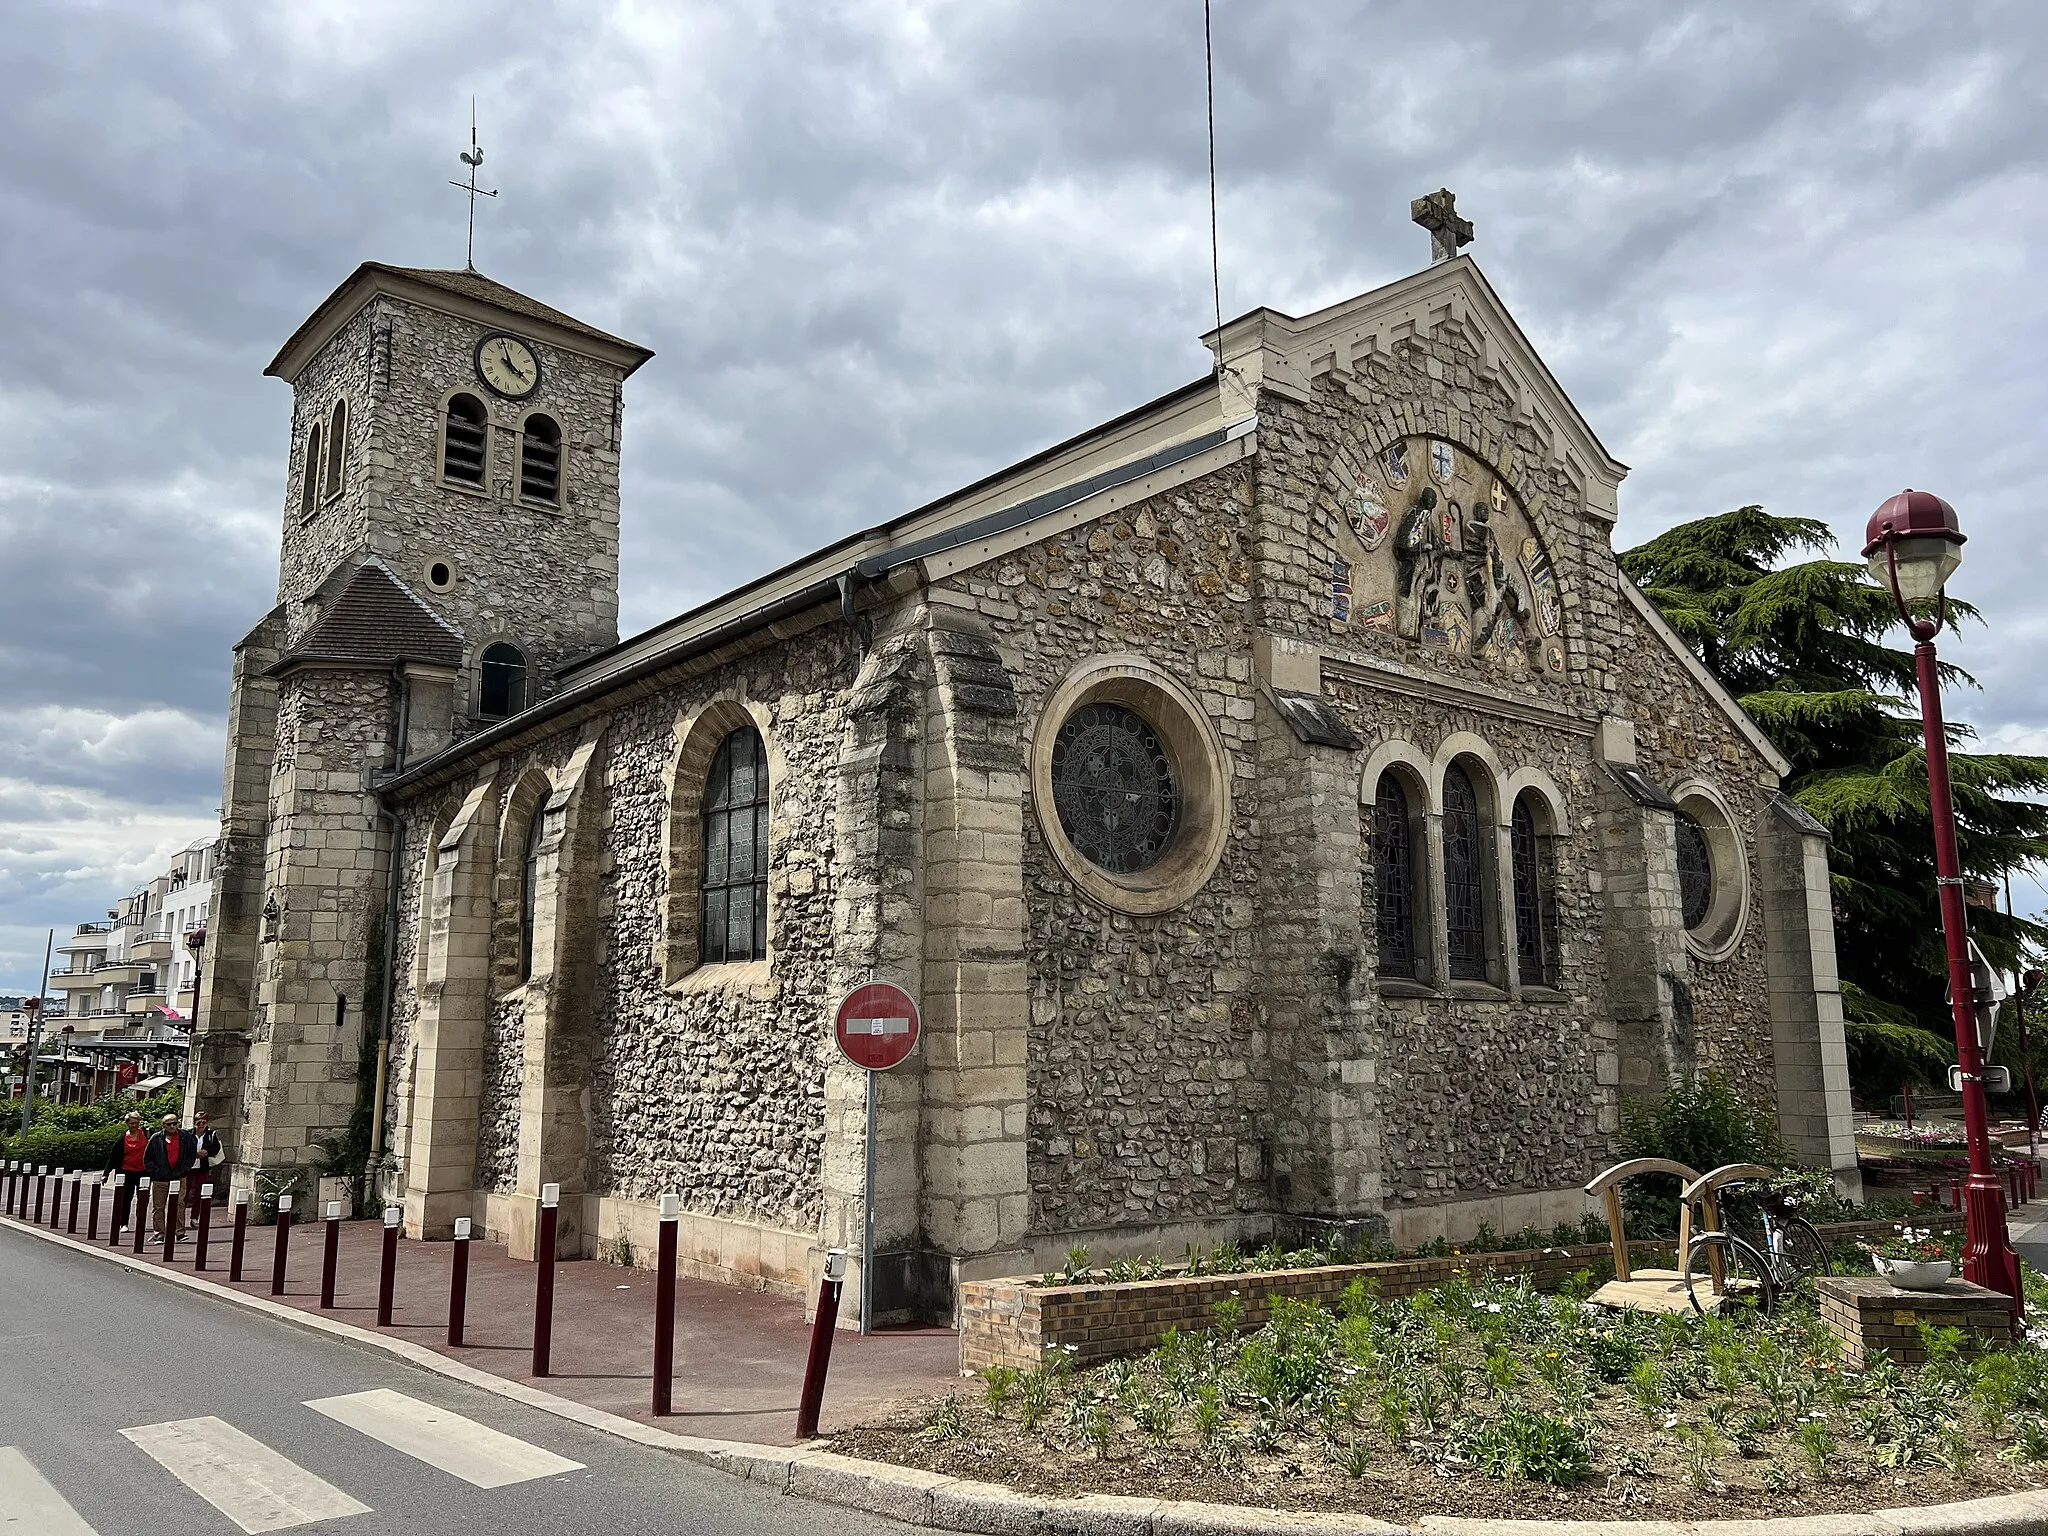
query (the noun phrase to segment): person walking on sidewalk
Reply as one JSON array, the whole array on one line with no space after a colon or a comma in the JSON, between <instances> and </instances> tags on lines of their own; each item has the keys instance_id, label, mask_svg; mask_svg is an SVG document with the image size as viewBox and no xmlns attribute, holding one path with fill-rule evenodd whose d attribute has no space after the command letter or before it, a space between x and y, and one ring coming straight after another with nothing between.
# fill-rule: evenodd
<instances>
[{"instance_id":1,"label":"person walking on sidewalk","mask_svg":"<svg viewBox=\"0 0 2048 1536\"><path fill-rule=\"evenodd\" d=\"M188 1230L196 1225L199 1191L202 1184L214 1183L218 1194L218 1180L214 1171L224 1162L224 1152L220 1136L211 1129L208 1114L201 1112L195 1115L191 1134L194 1146L193 1166L186 1176L183 1197L182 1226Z\"/></svg>"},{"instance_id":2,"label":"person walking on sidewalk","mask_svg":"<svg viewBox=\"0 0 2048 1536\"><path fill-rule=\"evenodd\" d=\"M173 1195L178 1192L192 1167L195 1153L195 1138L191 1132L181 1129L177 1114L165 1114L162 1119L160 1132L150 1139L146 1150L144 1171L151 1180L150 1201L151 1242L160 1244L164 1240L168 1205Z\"/></svg>"},{"instance_id":3,"label":"person walking on sidewalk","mask_svg":"<svg viewBox=\"0 0 2048 1536\"><path fill-rule=\"evenodd\" d=\"M132 1111L127 1115L124 1132L114 1145L107 1169L109 1177L118 1176L120 1181L115 1197L113 1216L113 1230L118 1233L126 1226L139 1180L143 1177L151 1139L143 1128L143 1119L139 1112Z\"/></svg>"}]
</instances>

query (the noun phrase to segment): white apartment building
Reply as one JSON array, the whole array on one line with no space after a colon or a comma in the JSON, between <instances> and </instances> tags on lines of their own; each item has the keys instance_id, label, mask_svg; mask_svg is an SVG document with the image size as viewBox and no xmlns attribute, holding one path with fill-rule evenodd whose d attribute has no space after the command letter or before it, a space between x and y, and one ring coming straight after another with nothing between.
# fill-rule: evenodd
<instances>
[{"instance_id":1,"label":"white apartment building","mask_svg":"<svg viewBox=\"0 0 2048 1536\"><path fill-rule=\"evenodd\" d=\"M82 923L59 949L66 965L50 977L51 990L65 998L64 1019L79 1036L117 1034L126 1038L155 1038L182 1032L195 1001L195 966L185 935L205 923L214 872L215 838L195 842L174 856L169 869L110 908L106 921Z\"/></svg>"}]
</instances>

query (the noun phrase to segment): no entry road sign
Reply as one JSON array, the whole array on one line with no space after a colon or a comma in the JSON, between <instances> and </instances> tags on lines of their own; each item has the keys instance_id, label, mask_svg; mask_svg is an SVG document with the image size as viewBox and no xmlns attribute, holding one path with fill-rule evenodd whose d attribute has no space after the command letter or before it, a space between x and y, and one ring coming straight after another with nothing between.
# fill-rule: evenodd
<instances>
[{"instance_id":1,"label":"no entry road sign","mask_svg":"<svg viewBox=\"0 0 2048 1536\"><path fill-rule=\"evenodd\" d=\"M835 1021L835 1034L840 1050L852 1064L873 1071L889 1070L904 1061L915 1049L922 1025L916 1004L903 989L890 983L872 982L853 989L840 1004Z\"/></svg>"}]
</instances>

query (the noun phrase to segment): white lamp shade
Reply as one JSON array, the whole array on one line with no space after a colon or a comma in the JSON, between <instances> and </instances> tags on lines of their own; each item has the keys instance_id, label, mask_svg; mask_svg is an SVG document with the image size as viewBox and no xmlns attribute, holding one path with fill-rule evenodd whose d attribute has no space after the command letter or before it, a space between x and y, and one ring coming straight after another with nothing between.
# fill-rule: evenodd
<instances>
[{"instance_id":1,"label":"white lamp shade","mask_svg":"<svg viewBox=\"0 0 2048 1536\"><path fill-rule=\"evenodd\" d=\"M540 1195L540 1202L543 1208L553 1208L559 1205L560 1188L558 1183L544 1183L541 1188Z\"/></svg>"},{"instance_id":2,"label":"white lamp shade","mask_svg":"<svg viewBox=\"0 0 2048 1536\"><path fill-rule=\"evenodd\" d=\"M464 1241L470 1240L472 1233L472 1218L466 1216L456 1218L454 1224L454 1239Z\"/></svg>"},{"instance_id":3,"label":"white lamp shade","mask_svg":"<svg viewBox=\"0 0 2048 1536\"><path fill-rule=\"evenodd\" d=\"M337 1201L331 1201L326 1203L325 1214L327 1220L337 1220L342 1216L341 1203Z\"/></svg>"},{"instance_id":4,"label":"white lamp shade","mask_svg":"<svg viewBox=\"0 0 2048 1536\"><path fill-rule=\"evenodd\" d=\"M384 1225L388 1228L394 1228L398 1226L402 1215L401 1209L397 1207L388 1207L384 1210L383 1217Z\"/></svg>"},{"instance_id":5,"label":"white lamp shade","mask_svg":"<svg viewBox=\"0 0 2048 1536\"><path fill-rule=\"evenodd\" d=\"M293 1197L289 1194L282 1194L278 1196L276 1209L281 1213L289 1213L292 1208Z\"/></svg>"},{"instance_id":6,"label":"white lamp shade","mask_svg":"<svg viewBox=\"0 0 2048 1536\"><path fill-rule=\"evenodd\" d=\"M1929 604L1936 599L1963 560L1962 547L1950 539L1930 536L1897 538L1890 546L1890 556L1882 545L1868 556L1868 565L1874 579L1888 590L1892 585L1894 562L1899 596L1909 606Z\"/></svg>"}]
</instances>

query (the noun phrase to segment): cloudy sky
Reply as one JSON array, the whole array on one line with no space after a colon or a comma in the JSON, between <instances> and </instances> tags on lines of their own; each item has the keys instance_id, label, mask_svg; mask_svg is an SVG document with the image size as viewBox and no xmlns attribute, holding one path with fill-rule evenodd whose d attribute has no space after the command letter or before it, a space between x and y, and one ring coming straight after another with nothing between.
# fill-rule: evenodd
<instances>
[{"instance_id":1,"label":"cloudy sky","mask_svg":"<svg viewBox=\"0 0 2048 1536\"><path fill-rule=\"evenodd\" d=\"M230 645L271 601L287 442L288 391L260 371L284 336L360 259L459 267L464 199L447 185L477 97L488 160L476 258L482 271L658 351L628 388L624 624L637 629L853 527L873 523L1204 372L1210 304L1200 0L567 4L296 0L292 6L11 0L0 46L0 657L0 990L34 984L45 929L92 917L213 825ZM1313 310L1427 263L1407 199L1446 184L1479 228L1473 253L1630 475L1618 541L1748 501L1825 518L1847 537L1900 485L1935 487L1958 504L1972 537L1958 586L1990 621L1955 649L1984 685L1952 708L1998 744L2048 751L2041 454L2048 288L2041 257L2048 13L2036 4L1735 0L1702 4L1216 0L1223 307Z\"/></svg>"}]
</instances>

